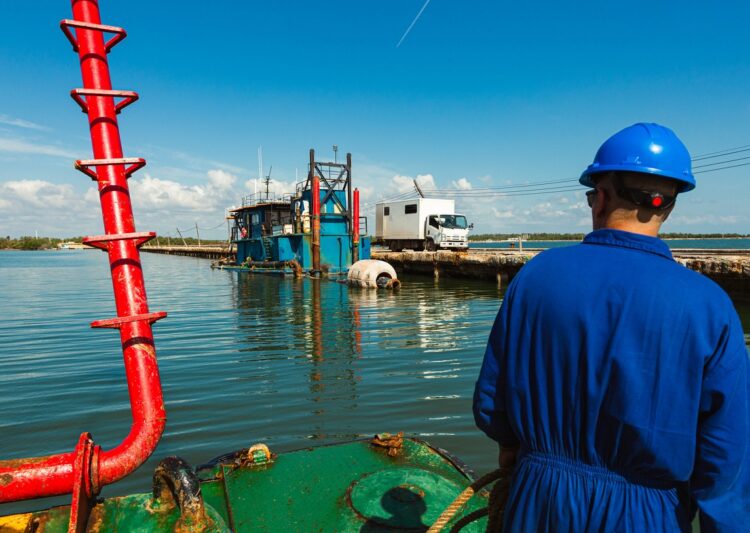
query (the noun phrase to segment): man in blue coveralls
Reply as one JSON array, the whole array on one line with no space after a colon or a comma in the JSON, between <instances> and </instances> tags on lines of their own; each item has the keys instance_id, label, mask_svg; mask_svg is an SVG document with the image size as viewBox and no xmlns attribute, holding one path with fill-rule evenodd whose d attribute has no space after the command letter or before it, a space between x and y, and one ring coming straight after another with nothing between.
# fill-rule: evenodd
<instances>
[{"instance_id":1,"label":"man in blue coveralls","mask_svg":"<svg viewBox=\"0 0 750 533\"><path fill-rule=\"evenodd\" d=\"M600 147L592 164L582 174L580 182L591 189L586 193L595 229L579 245L549 250L530 261L511 282L492 330L474 395L474 413L477 425L501 446L501 465L516 463L504 518L504 531L624 531L633 532L688 531L695 512L699 511L702 531L750 532L749 365L741 324L729 298L714 282L675 263L667 246L656 235L673 208L676 196L695 187L688 150L669 128L640 122L615 134Z\"/></svg>"}]
</instances>

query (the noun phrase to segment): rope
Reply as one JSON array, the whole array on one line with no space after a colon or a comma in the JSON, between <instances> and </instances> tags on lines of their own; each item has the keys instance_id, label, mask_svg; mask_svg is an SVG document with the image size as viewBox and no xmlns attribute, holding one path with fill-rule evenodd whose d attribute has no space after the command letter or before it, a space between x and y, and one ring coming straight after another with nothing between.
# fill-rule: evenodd
<instances>
[{"instance_id":1,"label":"rope","mask_svg":"<svg viewBox=\"0 0 750 533\"><path fill-rule=\"evenodd\" d=\"M456 514L477 491L496 480L501 479L494 487L490 497L490 504L488 508L489 518L488 531L500 531L500 528L494 529L489 528L490 524L496 525L497 519L501 519L498 525L502 526L502 514L510 483L512 468L499 468L478 479L460 493L431 526L426 533L439 533ZM472 517L470 521L474 520L485 513L484 508L481 514L477 511L464 518ZM493 501L492 493L497 492Z\"/></svg>"},{"instance_id":2,"label":"rope","mask_svg":"<svg viewBox=\"0 0 750 533\"><path fill-rule=\"evenodd\" d=\"M488 509L488 520L486 532L501 532L503 524L503 516L510 489L512 468L502 469L499 470L505 470L503 477L494 485L490 493Z\"/></svg>"}]
</instances>

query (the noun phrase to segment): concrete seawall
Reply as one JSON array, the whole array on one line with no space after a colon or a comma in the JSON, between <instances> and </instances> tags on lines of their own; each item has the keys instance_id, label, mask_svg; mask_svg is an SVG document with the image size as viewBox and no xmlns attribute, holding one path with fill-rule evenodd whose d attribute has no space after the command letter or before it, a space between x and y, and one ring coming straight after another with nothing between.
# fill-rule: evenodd
<instances>
[{"instance_id":1,"label":"concrete seawall","mask_svg":"<svg viewBox=\"0 0 750 533\"><path fill-rule=\"evenodd\" d=\"M505 286L521 268L527 262L541 251L535 250L505 250L473 249L468 253L457 253L448 251L428 252L406 251L402 252L380 251L374 250L371 257L388 262L400 273L410 273L430 275L436 278L444 277L463 277L490 280ZM714 280L730 293L750 296L750 253L746 250L673 250L673 256L677 262Z\"/></svg>"}]
</instances>

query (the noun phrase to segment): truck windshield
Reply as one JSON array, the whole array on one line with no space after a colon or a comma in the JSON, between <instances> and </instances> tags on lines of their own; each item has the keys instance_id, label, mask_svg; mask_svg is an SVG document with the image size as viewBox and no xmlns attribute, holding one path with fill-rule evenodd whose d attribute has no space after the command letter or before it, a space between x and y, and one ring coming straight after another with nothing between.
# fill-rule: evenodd
<instances>
[{"instance_id":1,"label":"truck windshield","mask_svg":"<svg viewBox=\"0 0 750 533\"><path fill-rule=\"evenodd\" d=\"M467 229L467 222L465 216L459 215L439 215L442 220L442 227L449 229Z\"/></svg>"}]
</instances>

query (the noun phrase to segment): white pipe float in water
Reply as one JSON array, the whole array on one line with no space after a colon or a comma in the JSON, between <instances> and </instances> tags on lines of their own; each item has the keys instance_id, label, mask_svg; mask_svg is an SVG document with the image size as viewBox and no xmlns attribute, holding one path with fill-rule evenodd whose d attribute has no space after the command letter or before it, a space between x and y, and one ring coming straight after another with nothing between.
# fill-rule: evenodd
<instances>
[{"instance_id":1,"label":"white pipe float in water","mask_svg":"<svg viewBox=\"0 0 750 533\"><path fill-rule=\"evenodd\" d=\"M385 261L368 259L358 261L349 268L347 280L348 284L368 288L379 288L396 289L400 287L400 282L393 267Z\"/></svg>"}]
</instances>

